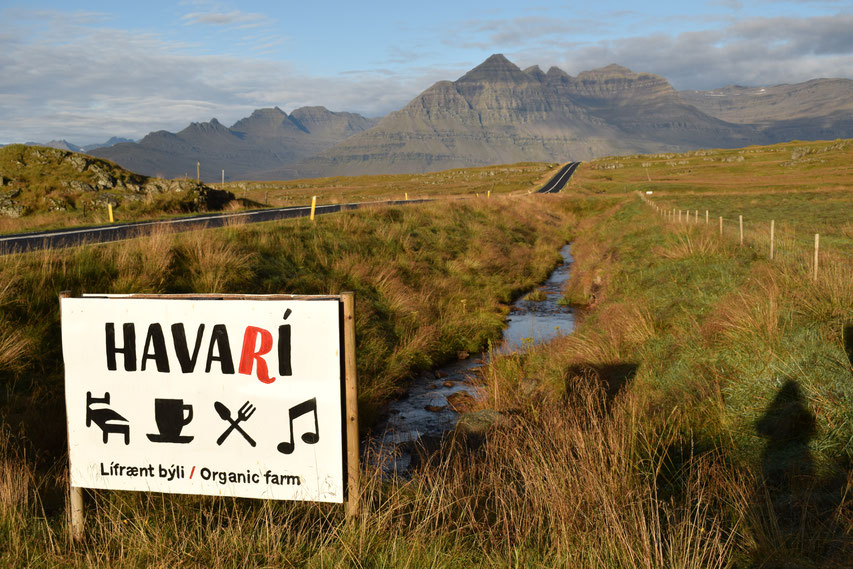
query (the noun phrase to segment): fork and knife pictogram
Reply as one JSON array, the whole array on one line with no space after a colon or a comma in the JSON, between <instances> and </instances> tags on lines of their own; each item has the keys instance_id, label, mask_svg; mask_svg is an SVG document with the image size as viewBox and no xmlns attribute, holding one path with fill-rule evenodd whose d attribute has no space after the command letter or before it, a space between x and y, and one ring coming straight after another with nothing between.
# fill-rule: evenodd
<instances>
[{"instance_id":1,"label":"fork and knife pictogram","mask_svg":"<svg viewBox=\"0 0 853 569\"><path fill-rule=\"evenodd\" d=\"M221 418L231 424L228 428L223 432L217 440L217 445L222 445L226 438L230 435L232 431L237 430L249 443L252 447L256 446L256 443L239 424L249 419L256 411L256 407L247 402L239 408L236 421L232 417L231 412L223 403L216 401L214 404L215 409Z\"/></svg>"}]
</instances>

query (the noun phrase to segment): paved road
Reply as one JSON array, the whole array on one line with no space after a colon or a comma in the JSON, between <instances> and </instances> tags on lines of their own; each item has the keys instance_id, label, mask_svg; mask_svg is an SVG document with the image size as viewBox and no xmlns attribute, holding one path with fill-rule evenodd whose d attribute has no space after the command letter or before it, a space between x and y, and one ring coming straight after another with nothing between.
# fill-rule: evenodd
<instances>
[{"instance_id":1,"label":"paved road","mask_svg":"<svg viewBox=\"0 0 853 569\"><path fill-rule=\"evenodd\" d=\"M174 231L184 231L207 228L221 227L230 223L250 223L310 216L310 205L298 207L278 208L230 213L206 214L178 219L114 224L91 227L84 227L0 236L0 255L49 248L61 248L90 243L101 243L117 241L135 237L157 228L167 228ZM396 205L428 202L431 198L405 201L379 201L317 206L315 211L317 215L332 213L372 205ZM574 162L565 165L538 193L556 193L561 191L580 163Z\"/></svg>"},{"instance_id":2,"label":"paved road","mask_svg":"<svg viewBox=\"0 0 853 569\"><path fill-rule=\"evenodd\" d=\"M556 175L537 192L540 193L556 193L560 192L571 177L576 169L580 164L578 161L569 163L558 171Z\"/></svg>"},{"instance_id":3,"label":"paved road","mask_svg":"<svg viewBox=\"0 0 853 569\"><path fill-rule=\"evenodd\" d=\"M250 223L310 216L310 206L299 206L220 214L208 214L178 219L104 225L0 236L0 255L49 248L63 248L88 243L102 243L123 240L147 233L156 228L165 228L175 231L185 231L197 229L221 227L230 223ZM331 213L373 205L393 205L419 203L432 200L419 199L404 201L383 201L328 205L318 205L314 211L318 215Z\"/></svg>"}]
</instances>

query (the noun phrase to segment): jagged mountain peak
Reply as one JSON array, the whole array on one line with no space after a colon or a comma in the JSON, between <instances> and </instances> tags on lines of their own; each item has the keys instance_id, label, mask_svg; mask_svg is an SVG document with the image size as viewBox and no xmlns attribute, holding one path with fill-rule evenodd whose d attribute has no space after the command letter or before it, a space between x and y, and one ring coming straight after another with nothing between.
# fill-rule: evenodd
<instances>
[{"instance_id":1,"label":"jagged mountain peak","mask_svg":"<svg viewBox=\"0 0 853 569\"><path fill-rule=\"evenodd\" d=\"M555 66L551 66L545 75L547 80L550 82L558 81L561 82L567 82L572 79L570 75L561 69Z\"/></svg>"},{"instance_id":2,"label":"jagged mountain peak","mask_svg":"<svg viewBox=\"0 0 853 569\"><path fill-rule=\"evenodd\" d=\"M215 118L211 118L209 122L193 122L181 132L186 134L193 133L230 133L229 129L226 127Z\"/></svg>"},{"instance_id":3,"label":"jagged mountain peak","mask_svg":"<svg viewBox=\"0 0 853 569\"><path fill-rule=\"evenodd\" d=\"M546 75L541 69L538 65L533 65L523 70L524 73L538 81L543 81L546 79Z\"/></svg>"},{"instance_id":4,"label":"jagged mountain peak","mask_svg":"<svg viewBox=\"0 0 853 569\"><path fill-rule=\"evenodd\" d=\"M494 54L488 58L482 63L458 79L455 83L480 82L501 82L518 83L530 80L530 77L517 66L511 62L503 54Z\"/></svg>"},{"instance_id":5,"label":"jagged mountain peak","mask_svg":"<svg viewBox=\"0 0 853 569\"><path fill-rule=\"evenodd\" d=\"M263 108L254 110L250 116L239 120L230 127L232 131L244 133L257 136L276 136L287 133L293 134L297 131L305 131L304 127L300 125L290 116L277 106L272 108Z\"/></svg>"},{"instance_id":6,"label":"jagged mountain peak","mask_svg":"<svg viewBox=\"0 0 853 569\"><path fill-rule=\"evenodd\" d=\"M318 106L306 106L298 108L292 111L290 116L300 121L306 118L312 117L315 118L329 118L342 113L334 113L324 106Z\"/></svg>"},{"instance_id":7,"label":"jagged mountain peak","mask_svg":"<svg viewBox=\"0 0 853 569\"><path fill-rule=\"evenodd\" d=\"M277 106L270 108L263 108L255 109L250 116L250 118L254 117L257 118L263 117L272 118L276 118L280 119L288 115L282 109Z\"/></svg>"}]
</instances>

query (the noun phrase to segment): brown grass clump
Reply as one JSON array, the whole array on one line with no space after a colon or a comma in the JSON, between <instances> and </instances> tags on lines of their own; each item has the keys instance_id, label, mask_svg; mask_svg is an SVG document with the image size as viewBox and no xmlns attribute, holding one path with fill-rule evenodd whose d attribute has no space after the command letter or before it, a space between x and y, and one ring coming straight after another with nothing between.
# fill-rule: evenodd
<instances>
[{"instance_id":1,"label":"brown grass clump","mask_svg":"<svg viewBox=\"0 0 853 569\"><path fill-rule=\"evenodd\" d=\"M655 253L667 259L682 259L688 257L702 257L720 254L723 250L720 240L703 227L698 229L690 226L676 226L675 242L656 248Z\"/></svg>"},{"instance_id":2,"label":"brown grass clump","mask_svg":"<svg viewBox=\"0 0 853 569\"><path fill-rule=\"evenodd\" d=\"M123 246L104 253L105 257L111 256L117 275L111 286L114 293L161 293L167 284L168 270L174 255L173 245L174 234L167 226L156 226L148 232L140 232L138 237L127 241Z\"/></svg>"},{"instance_id":3,"label":"brown grass clump","mask_svg":"<svg viewBox=\"0 0 853 569\"><path fill-rule=\"evenodd\" d=\"M15 284L18 279L17 275L11 274L9 278L0 285L0 371L6 370L19 371L25 366L24 358L31 346L31 342L20 329L16 329L14 325L6 320L3 316L5 305L15 301Z\"/></svg>"},{"instance_id":4,"label":"brown grass clump","mask_svg":"<svg viewBox=\"0 0 853 569\"><path fill-rule=\"evenodd\" d=\"M772 351L785 331L786 321L784 317L787 305L783 288L778 281L778 276L770 267L764 266L752 275L746 284L720 300L715 311L703 324L703 333L705 337L721 345L736 348L748 346L753 347L758 342Z\"/></svg>"},{"instance_id":5,"label":"brown grass clump","mask_svg":"<svg viewBox=\"0 0 853 569\"><path fill-rule=\"evenodd\" d=\"M255 255L246 251L235 243L221 239L210 239L203 230L185 234L180 237L180 253L184 255L188 263L189 283L194 291L215 293L232 291L240 285L252 281L251 264Z\"/></svg>"},{"instance_id":6,"label":"brown grass clump","mask_svg":"<svg viewBox=\"0 0 853 569\"><path fill-rule=\"evenodd\" d=\"M786 277L790 282L800 284L794 288L798 309L807 316L819 321L837 321L849 318L853 301L853 259L829 251L822 254L819 264L817 279L815 279L811 268L800 267L786 271Z\"/></svg>"}]
</instances>

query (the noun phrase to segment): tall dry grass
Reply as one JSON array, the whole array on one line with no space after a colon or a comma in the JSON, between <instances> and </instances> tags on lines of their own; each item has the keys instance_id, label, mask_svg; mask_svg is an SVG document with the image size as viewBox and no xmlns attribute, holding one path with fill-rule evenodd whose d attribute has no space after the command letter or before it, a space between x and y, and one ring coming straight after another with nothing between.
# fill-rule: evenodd
<instances>
[{"instance_id":1,"label":"tall dry grass","mask_svg":"<svg viewBox=\"0 0 853 569\"><path fill-rule=\"evenodd\" d=\"M18 279L13 273L7 280L0 285L0 370L20 371L25 365L24 359L31 345L30 341L24 333L3 317L3 312L6 305L15 301L15 284Z\"/></svg>"},{"instance_id":2,"label":"tall dry grass","mask_svg":"<svg viewBox=\"0 0 853 569\"><path fill-rule=\"evenodd\" d=\"M336 506L99 491L87 514L87 541L75 546L53 536L53 545L33 547L31 531L39 525L24 497L33 491L15 475L26 475L17 464L0 482L0 496L11 496L1 513L4 520L31 526L26 532L16 528L9 537L18 542L0 555L9 566L123 567L128 566L166 567L181 566L217 568L246 566L371 567L504 567L509 566L665 568L730 567L737 529L720 506L732 501L734 480L724 479L709 459L689 459L680 470L677 489L661 473L671 468L670 453L679 440L682 418L675 414L666 422L646 422L636 399L626 396L609 406L599 385L580 385L570 400L542 403L537 409L518 413L488 435L479 447L462 437L446 442L436 454L425 454L418 470L410 479L388 479L378 470L367 470L362 492L363 512L355 522L348 522Z\"/></svg>"}]
</instances>

